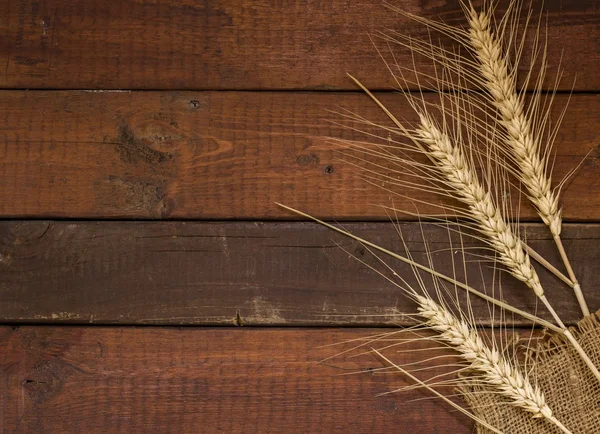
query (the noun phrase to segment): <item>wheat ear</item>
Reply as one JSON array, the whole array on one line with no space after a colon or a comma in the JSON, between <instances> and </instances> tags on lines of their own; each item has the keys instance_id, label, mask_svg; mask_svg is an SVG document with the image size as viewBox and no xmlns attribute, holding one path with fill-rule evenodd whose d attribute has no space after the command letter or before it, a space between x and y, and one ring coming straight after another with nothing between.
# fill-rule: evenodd
<instances>
[{"instance_id":1,"label":"wheat ear","mask_svg":"<svg viewBox=\"0 0 600 434\"><path fill-rule=\"evenodd\" d=\"M470 364L470 368L480 373L485 384L509 400L511 404L531 413L534 418L543 418L554 424L565 433L571 432L559 421L554 417L552 411L545 401L543 393L538 386L533 386L525 375L517 367L513 365L497 350L488 347L474 328L470 327L468 323L459 319L429 298L418 295L414 296L419 305L418 312L426 321L427 326L440 334L435 338L449 344Z\"/></svg>"},{"instance_id":2,"label":"wheat ear","mask_svg":"<svg viewBox=\"0 0 600 434\"><path fill-rule=\"evenodd\" d=\"M510 226L504 219L499 209L495 204L490 192L486 190L480 182L477 174L460 146L456 146L448 134L441 130L431 118L426 114L418 112L420 122L414 133L410 133L361 82L351 76L355 83L365 91L384 111L408 138L412 139L420 151L427 155L442 176L442 182L450 188L452 196L468 206L471 218L478 224L477 229L485 235L488 241L498 253L500 259L514 277L526 283L543 302L548 305L543 288L520 239L512 231ZM558 318L551 306L549 310Z\"/></svg>"},{"instance_id":3,"label":"wheat ear","mask_svg":"<svg viewBox=\"0 0 600 434\"><path fill-rule=\"evenodd\" d=\"M431 157L449 185L454 189L457 198L468 206L473 219L478 223L480 232L484 234L497 252L502 263L507 266L512 275L527 284L539 298L544 297L544 292L538 276L530 261L529 255L525 251L521 241L512 231L510 225L506 223L490 194L481 184L476 173L465 156L461 147L453 145L452 141L449 136L438 128L433 121L426 114L420 114L420 124L416 131L418 138L427 146L426 151Z\"/></svg>"},{"instance_id":4,"label":"wheat ear","mask_svg":"<svg viewBox=\"0 0 600 434\"><path fill-rule=\"evenodd\" d=\"M546 164L539 154L539 140L534 134L534 129L526 113L523 100L516 91L515 75L509 74L507 61L504 59L502 45L491 30L489 13L483 12L479 13L471 6L468 14L469 30L469 41L479 62L479 70L484 80L485 85L500 116L501 123L507 131L505 141L512 151L512 155L520 170L518 174L522 183L526 188L530 199L545 224L549 227L571 280L574 292L584 315L590 314L587 304L564 249L560 238L562 222L561 212L559 208L558 197L551 188L551 181L546 172Z\"/></svg>"}]
</instances>

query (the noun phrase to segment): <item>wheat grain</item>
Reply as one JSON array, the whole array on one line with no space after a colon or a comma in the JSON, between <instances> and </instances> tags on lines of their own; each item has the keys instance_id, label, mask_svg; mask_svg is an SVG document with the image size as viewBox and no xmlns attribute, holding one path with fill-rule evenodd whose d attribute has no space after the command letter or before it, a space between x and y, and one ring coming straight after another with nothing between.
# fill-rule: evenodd
<instances>
[{"instance_id":1,"label":"wheat grain","mask_svg":"<svg viewBox=\"0 0 600 434\"><path fill-rule=\"evenodd\" d=\"M516 88L515 76L509 73L508 64L503 55L502 45L490 28L490 15L484 11L479 13L471 6L467 17L469 24L469 40L479 62L479 71L492 98L492 102L501 117L500 122L508 133L505 140L512 151L512 156L520 169L518 173L520 180L526 188L530 199L544 222L549 228L554 238L573 285L572 285L584 315L589 315L589 310L567 256L564 251L560 237L562 225L561 209L559 207L559 197L551 189L551 181L546 172L546 163L539 155L540 139L535 133L535 129L526 114L523 99L519 97Z\"/></svg>"},{"instance_id":2,"label":"wheat grain","mask_svg":"<svg viewBox=\"0 0 600 434\"><path fill-rule=\"evenodd\" d=\"M565 433L571 433L563 424L554 417L552 411L546 402L543 393L539 387L532 385L526 376L515 366L510 363L497 349L488 347L475 329L466 322L459 319L434 301L426 297L415 295L415 298L419 305L418 312L426 321L427 326L438 333L439 339L451 345L470 364L470 368L482 374L484 382L496 392L507 398L511 404L531 413L534 418L544 418L558 427Z\"/></svg>"}]
</instances>

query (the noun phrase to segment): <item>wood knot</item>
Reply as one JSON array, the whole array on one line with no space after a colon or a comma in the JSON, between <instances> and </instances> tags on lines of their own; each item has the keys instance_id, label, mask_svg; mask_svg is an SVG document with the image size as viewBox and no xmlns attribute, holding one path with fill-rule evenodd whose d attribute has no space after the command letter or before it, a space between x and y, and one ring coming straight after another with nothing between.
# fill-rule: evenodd
<instances>
[{"instance_id":1,"label":"wood knot","mask_svg":"<svg viewBox=\"0 0 600 434\"><path fill-rule=\"evenodd\" d=\"M22 386L27 397L32 401L39 404L47 400L56 394L61 389L64 376L64 367L61 361L55 359L47 361L44 361L35 366L25 374L25 378L22 382Z\"/></svg>"},{"instance_id":2,"label":"wood knot","mask_svg":"<svg viewBox=\"0 0 600 434\"><path fill-rule=\"evenodd\" d=\"M0 223L0 245L9 246L19 246L28 245L36 243L45 236L51 226L51 222L47 221L8 221Z\"/></svg>"},{"instance_id":3,"label":"wood knot","mask_svg":"<svg viewBox=\"0 0 600 434\"><path fill-rule=\"evenodd\" d=\"M128 164L133 164L144 163L152 165L159 165L168 161L172 158L172 154L154 149L136 136L131 128L128 124L123 122L118 127L118 134L115 140L115 148L121 160Z\"/></svg>"},{"instance_id":4,"label":"wood knot","mask_svg":"<svg viewBox=\"0 0 600 434\"><path fill-rule=\"evenodd\" d=\"M296 158L296 163L301 166L308 166L314 164L318 164L319 162L319 158L317 155L310 153L312 154L306 154L298 155Z\"/></svg>"},{"instance_id":5,"label":"wood knot","mask_svg":"<svg viewBox=\"0 0 600 434\"><path fill-rule=\"evenodd\" d=\"M157 217L166 217L170 215L174 205L173 201L167 197L167 183L159 179L129 179L116 176L109 176L107 180L97 184L97 190L103 192L105 197L110 197L112 208L121 213L126 214L140 212L145 212Z\"/></svg>"}]
</instances>

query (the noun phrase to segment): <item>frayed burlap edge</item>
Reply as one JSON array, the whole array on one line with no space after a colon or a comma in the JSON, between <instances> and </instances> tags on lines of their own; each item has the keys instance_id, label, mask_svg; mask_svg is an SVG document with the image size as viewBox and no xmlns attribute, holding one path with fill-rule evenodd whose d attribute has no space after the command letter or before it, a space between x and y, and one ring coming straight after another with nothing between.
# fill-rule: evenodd
<instances>
[{"instance_id":1,"label":"frayed burlap edge","mask_svg":"<svg viewBox=\"0 0 600 434\"><path fill-rule=\"evenodd\" d=\"M547 332L535 347L517 346L515 357L524 372L528 373L531 382L540 386L551 409L558 420L574 433L600 433L600 383L593 375L572 347L561 334ZM493 393L484 387L465 384L459 389L473 414L505 433L543 434L560 433L561 431L545 420L532 418L530 414L510 404L507 400ZM600 367L600 310L582 320L575 326L571 328L573 334L595 365ZM478 424L477 432L481 434L492 432ZM468 384L468 372L463 378Z\"/></svg>"}]
</instances>

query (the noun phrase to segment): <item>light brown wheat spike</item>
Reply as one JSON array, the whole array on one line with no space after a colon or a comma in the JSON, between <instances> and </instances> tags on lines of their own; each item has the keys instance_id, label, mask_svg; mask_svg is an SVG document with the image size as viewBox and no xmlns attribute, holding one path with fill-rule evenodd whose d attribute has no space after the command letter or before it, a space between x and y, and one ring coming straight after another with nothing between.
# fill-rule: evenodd
<instances>
[{"instance_id":1,"label":"light brown wheat spike","mask_svg":"<svg viewBox=\"0 0 600 434\"><path fill-rule=\"evenodd\" d=\"M487 88L493 98L493 103L501 116L501 122L508 132L507 141L514 153L514 158L519 164L521 180L528 190L530 198L535 205L541 218L549 227L553 235L560 235L562 219L557 197L550 188L550 180L546 173L545 163L538 154L539 143L533 132L529 121L526 116L523 101L516 91L515 76L508 73L508 67L504 58L501 45L494 37L490 28L490 17L484 12L478 13L471 7L469 18L470 32L470 41L480 63L480 72L485 80Z\"/></svg>"},{"instance_id":2,"label":"light brown wheat spike","mask_svg":"<svg viewBox=\"0 0 600 434\"><path fill-rule=\"evenodd\" d=\"M535 129L526 115L523 98L516 92L516 78L514 74L509 74L509 67L503 55L503 47L492 31L490 14L485 11L478 13L470 4L467 16L469 24L469 41L479 62L479 71L484 80L485 86L492 98L492 102L501 117L500 122L505 128L507 133L505 141L512 151L512 155L519 168L518 174L521 182L526 188L530 199L544 222L550 229L573 284L573 288L584 315L589 315L589 310L571 266L565 253L560 239L562 220L558 196L551 188L551 181L546 172L546 163L539 155L540 139L535 133Z\"/></svg>"},{"instance_id":3,"label":"light brown wheat spike","mask_svg":"<svg viewBox=\"0 0 600 434\"><path fill-rule=\"evenodd\" d=\"M490 192L482 186L475 171L471 166L460 146L455 146L449 136L438 128L433 120L424 114L420 114L420 125L416 132L419 139L427 145L427 151L447 181L456 192L456 197L469 207L472 217L479 225L479 230L484 234L497 252L501 261L507 266L513 276L527 284L538 297L544 297L544 292L538 276L530 261L528 254L524 250L521 240L514 234L495 204Z\"/></svg>"},{"instance_id":4,"label":"light brown wheat spike","mask_svg":"<svg viewBox=\"0 0 600 434\"><path fill-rule=\"evenodd\" d=\"M537 386L533 386L525 375L517 367L512 364L496 349L489 348L474 328L464 321L457 318L441 306L429 298L415 295L416 300L419 304L418 313L426 319L426 325L440 334L436 338L451 345L470 364L470 368L481 374L485 384L509 400L511 404L531 413L534 418L544 418L558 427L565 433L571 433L563 424L554 417L552 411L545 401L544 394Z\"/></svg>"}]
</instances>

